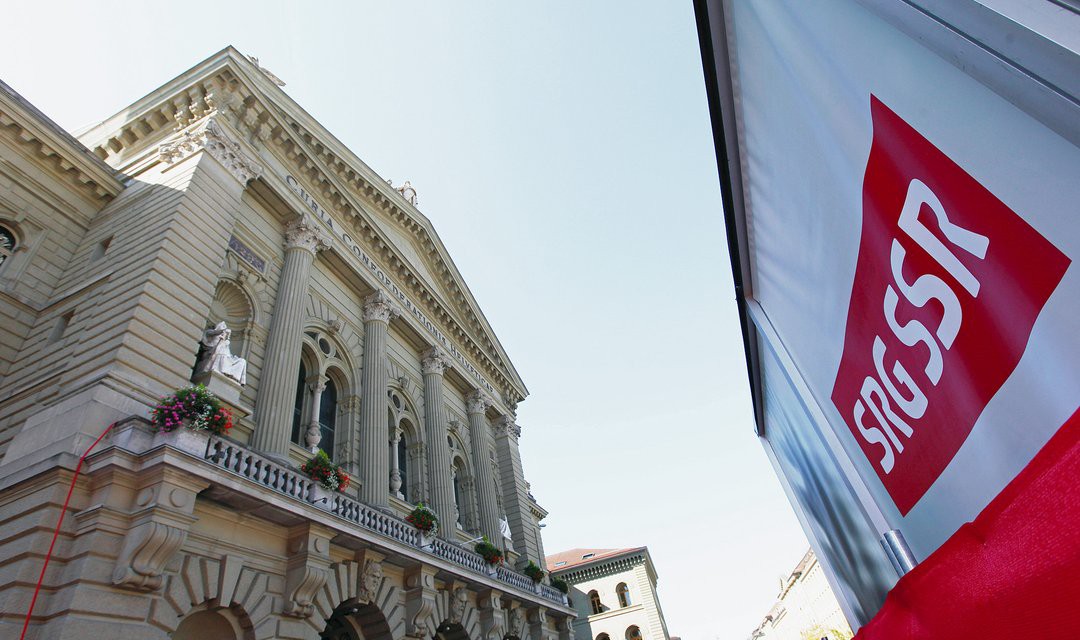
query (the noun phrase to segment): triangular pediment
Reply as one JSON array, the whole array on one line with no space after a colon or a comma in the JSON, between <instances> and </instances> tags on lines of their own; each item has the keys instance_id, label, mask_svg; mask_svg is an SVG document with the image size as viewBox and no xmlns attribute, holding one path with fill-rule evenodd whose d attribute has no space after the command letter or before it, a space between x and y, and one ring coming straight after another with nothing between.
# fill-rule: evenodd
<instances>
[{"instance_id":1,"label":"triangular pediment","mask_svg":"<svg viewBox=\"0 0 1080 640\"><path fill-rule=\"evenodd\" d=\"M427 218L399 193L301 108L277 85L277 80L230 46L83 134L80 139L100 157L122 171L134 171L150 162L158 144L186 127L193 127L206 118L222 118L270 167L282 166L336 221L372 247L372 252L427 304L432 307L431 315L454 326L454 338L474 360L485 359L493 370L485 372L490 380L494 372L506 383L501 390L510 405L523 399L528 392Z\"/></svg>"}]
</instances>

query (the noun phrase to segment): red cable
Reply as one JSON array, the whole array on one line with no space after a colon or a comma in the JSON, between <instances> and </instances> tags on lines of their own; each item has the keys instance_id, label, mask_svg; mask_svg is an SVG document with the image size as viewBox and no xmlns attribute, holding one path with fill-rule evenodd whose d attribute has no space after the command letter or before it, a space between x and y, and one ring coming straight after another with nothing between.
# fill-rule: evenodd
<instances>
[{"instance_id":1,"label":"red cable","mask_svg":"<svg viewBox=\"0 0 1080 640\"><path fill-rule=\"evenodd\" d=\"M116 424L116 421L108 426L81 456L74 473L58 522L35 589L19 640L25 640L34 607L44 579L47 567L54 549L59 532L84 461L87 456Z\"/></svg>"}]
</instances>

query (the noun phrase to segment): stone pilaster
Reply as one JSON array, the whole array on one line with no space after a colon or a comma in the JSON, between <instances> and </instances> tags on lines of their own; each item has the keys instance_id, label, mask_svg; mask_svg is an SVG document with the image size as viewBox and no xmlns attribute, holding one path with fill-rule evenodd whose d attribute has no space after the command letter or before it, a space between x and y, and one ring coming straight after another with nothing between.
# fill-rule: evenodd
<instances>
[{"instance_id":1,"label":"stone pilaster","mask_svg":"<svg viewBox=\"0 0 1080 640\"><path fill-rule=\"evenodd\" d=\"M455 530L454 519L456 506L454 496L451 466L443 399L443 375L450 362L438 349L434 347L425 352L422 362L425 414L425 429L427 445L431 506L440 519L439 536L445 539L452 539Z\"/></svg>"},{"instance_id":2,"label":"stone pilaster","mask_svg":"<svg viewBox=\"0 0 1080 640\"><path fill-rule=\"evenodd\" d=\"M285 457L288 452L298 369L300 364L305 301L308 289L311 268L317 252L330 247L330 240L311 216L305 216L290 223L285 231L285 258L279 281L266 348L266 357L264 362L256 400L256 427L252 437L252 446L268 454Z\"/></svg>"},{"instance_id":3,"label":"stone pilaster","mask_svg":"<svg viewBox=\"0 0 1080 640\"><path fill-rule=\"evenodd\" d=\"M539 532L531 513L528 491L524 477L518 442L521 430L512 416L501 416L495 423L496 444L500 473L499 483L503 498L503 503L513 539L514 550L521 554L517 563L522 566L530 559L542 566L544 558L540 556L538 541Z\"/></svg>"},{"instance_id":4,"label":"stone pilaster","mask_svg":"<svg viewBox=\"0 0 1080 640\"><path fill-rule=\"evenodd\" d=\"M491 406L491 401L478 390L471 393L467 399L467 406L477 501L479 509L479 522L480 532L488 538L493 544L500 545L502 539L500 531L500 516L497 503L495 481L489 455L491 444L491 431L485 415L486 409Z\"/></svg>"},{"instance_id":5,"label":"stone pilaster","mask_svg":"<svg viewBox=\"0 0 1080 640\"><path fill-rule=\"evenodd\" d=\"M386 365L389 320L400 313L385 293L379 291L367 298L363 304L364 342L361 376L360 455L361 500L375 507L388 508L389 484L389 460L386 454L386 445L389 436L387 419L388 403L386 392L389 380Z\"/></svg>"}]
</instances>

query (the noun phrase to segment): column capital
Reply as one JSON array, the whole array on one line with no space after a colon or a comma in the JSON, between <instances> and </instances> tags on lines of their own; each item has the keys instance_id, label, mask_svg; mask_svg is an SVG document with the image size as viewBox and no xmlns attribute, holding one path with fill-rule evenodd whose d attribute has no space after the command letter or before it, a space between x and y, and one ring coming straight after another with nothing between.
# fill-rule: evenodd
<instances>
[{"instance_id":1,"label":"column capital","mask_svg":"<svg viewBox=\"0 0 1080 640\"><path fill-rule=\"evenodd\" d=\"M478 389L471 392L466 396L467 412L470 414L484 414L493 404L492 400L480 390Z\"/></svg>"},{"instance_id":2,"label":"column capital","mask_svg":"<svg viewBox=\"0 0 1080 640\"><path fill-rule=\"evenodd\" d=\"M443 351L437 347L432 347L424 352L421 362L422 366L422 370L425 375L432 374L443 375L445 371L450 365L450 361Z\"/></svg>"},{"instance_id":3,"label":"column capital","mask_svg":"<svg viewBox=\"0 0 1080 640\"><path fill-rule=\"evenodd\" d=\"M501 416L495 420L496 433L509 435L516 439L520 437L521 433L521 427L515 423L515 419L511 416Z\"/></svg>"},{"instance_id":4,"label":"column capital","mask_svg":"<svg viewBox=\"0 0 1080 640\"><path fill-rule=\"evenodd\" d=\"M285 245L286 249L300 248L315 254L331 247L331 238L318 224L311 216L305 215L293 220L286 225L285 234Z\"/></svg>"},{"instance_id":5,"label":"column capital","mask_svg":"<svg viewBox=\"0 0 1080 640\"><path fill-rule=\"evenodd\" d=\"M389 322L391 318L401 315L401 313L397 306L393 304L389 296L382 291L376 291L375 293L365 298L362 309L362 318L365 323L371 321Z\"/></svg>"}]
</instances>

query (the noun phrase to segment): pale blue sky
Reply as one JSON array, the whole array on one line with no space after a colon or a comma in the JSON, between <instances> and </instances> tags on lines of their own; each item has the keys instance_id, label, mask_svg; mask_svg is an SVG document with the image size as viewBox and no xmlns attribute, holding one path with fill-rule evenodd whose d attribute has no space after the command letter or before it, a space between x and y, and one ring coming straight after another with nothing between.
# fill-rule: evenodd
<instances>
[{"instance_id":1,"label":"pale blue sky","mask_svg":"<svg viewBox=\"0 0 1080 640\"><path fill-rule=\"evenodd\" d=\"M285 91L385 178L410 179L419 192L419 208L430 218L532 394L519 408L525 470L538 500L551 512L544 533L548 553L575 547L649 546L660 576L659 588L670 632L689 640L745 637L761 621L777 594L778 576L794 567L807 544L753 431L746 375L722 221L721 203L691 0L649 2L386 2L318 3L140 2L30 3L8 10L0 52L0 77L68 130L80 128L120 109L230 43L287 81Z\"/></svg>"}]
</instances>

